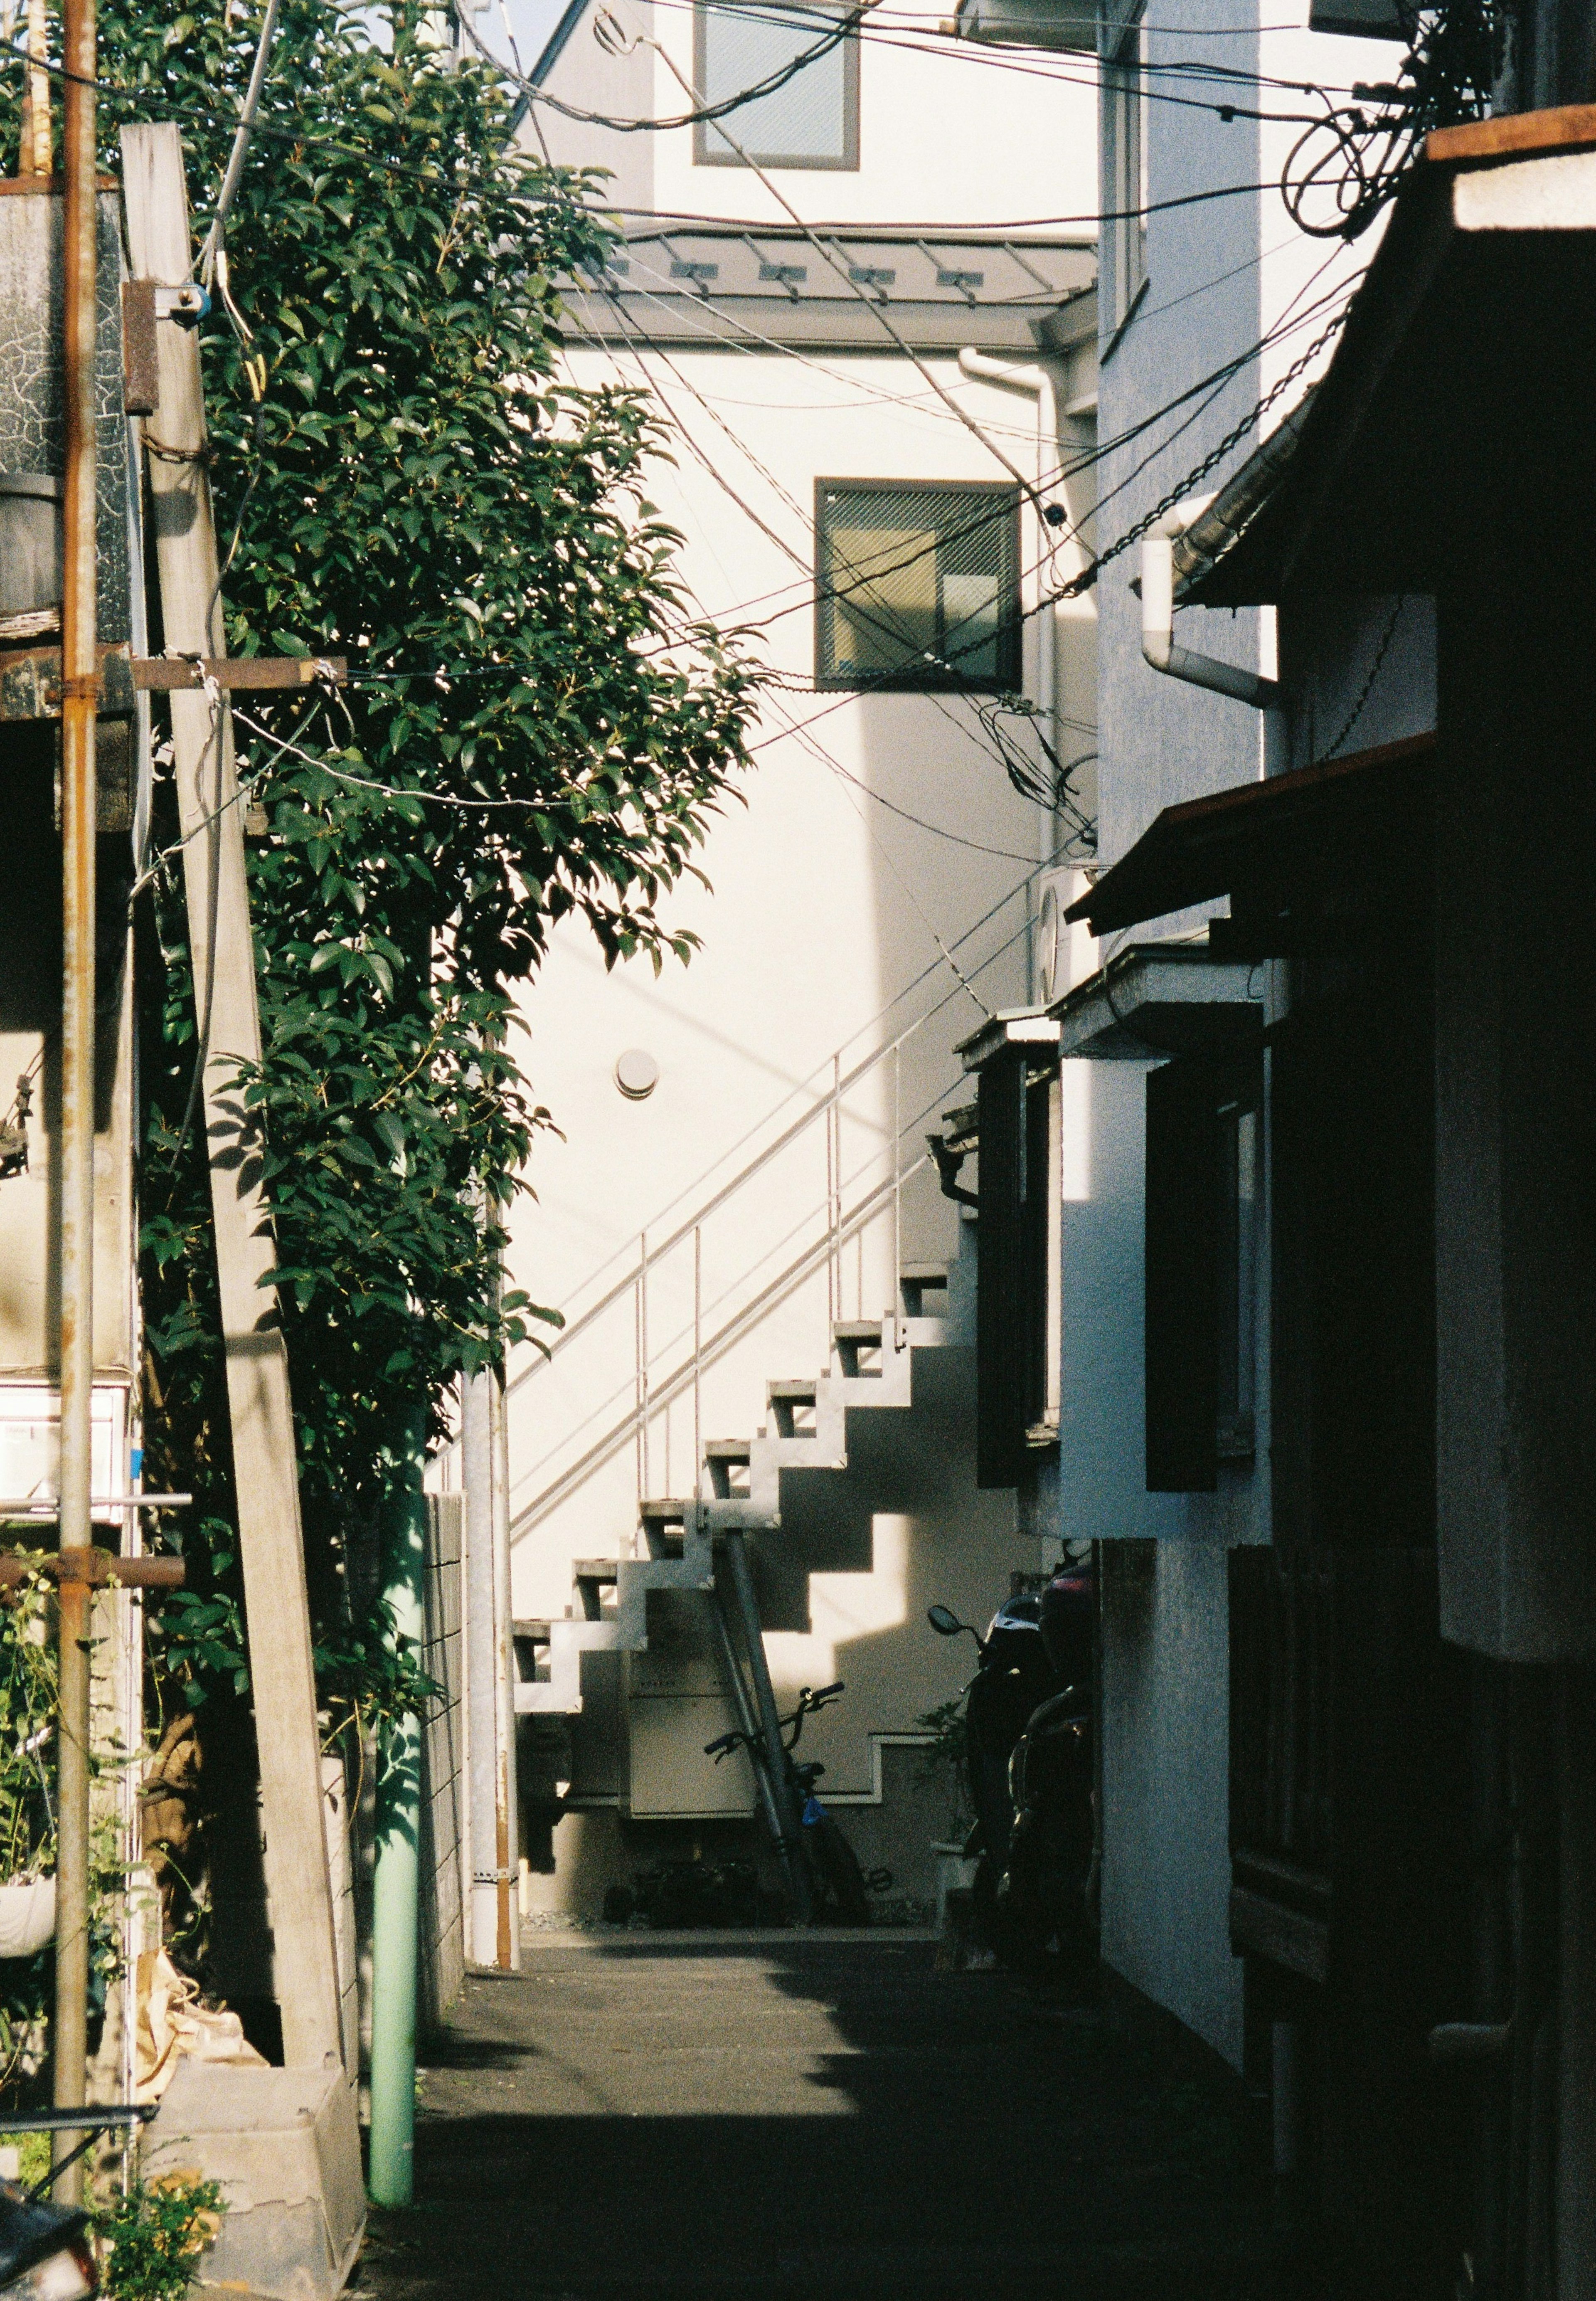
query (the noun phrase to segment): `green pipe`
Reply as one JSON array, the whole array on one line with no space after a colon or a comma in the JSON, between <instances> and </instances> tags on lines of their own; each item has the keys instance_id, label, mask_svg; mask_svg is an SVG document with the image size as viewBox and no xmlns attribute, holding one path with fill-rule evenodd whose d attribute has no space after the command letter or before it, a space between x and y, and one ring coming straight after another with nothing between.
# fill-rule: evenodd
<instances>
[{"instance_id":1,"label":"green pipe","mask_svg":"<svg viewBox=\"0 0 1596 2301\"><path fill-rule=\"evenodd\" d=\"M373 1911L369 2190L378 2205L405 2206L413 2202L421 1821L421 1720L414 1711L391 1719L382 1738L378 1782ZM425 1501L422 1492L425 1417L414 1420L401 1486L386 1513L384 1595L396 1633L420 1649L424 1641Z\"/></svg>"}]
</instances>

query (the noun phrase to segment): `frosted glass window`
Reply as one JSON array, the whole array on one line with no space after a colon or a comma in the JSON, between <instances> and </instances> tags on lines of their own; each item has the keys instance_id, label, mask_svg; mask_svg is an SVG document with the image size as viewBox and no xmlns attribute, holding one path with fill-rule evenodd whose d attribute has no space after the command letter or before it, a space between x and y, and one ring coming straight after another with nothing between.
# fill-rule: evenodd
<instances>
[{"instance_id":1,"label":"frosted glass window","mask_svg":"<svg viewBox=\"0 0 1596 2301\"><path fill-rule=\"evenodd\" d=\"M824 49L770 92L740 104L725 116L726 129L752 161L769 166L853 170L858 167L857 41L851 34ZM707 105L720 104L775 77L820 43L838 20L835 9L791 0L701 0L695 15L696 81ZM714 121L702 121L695 129L695 157L699 164L742 165L739 154Z\"/></svg>"},{"instance_id":2,"label":"frosted glass window","mask_svg":"<svg viewBox=\"0 0 1596 2301\"><path fill-rule=\"evenodd\" d=\"M1017 490L1003 485L821 482L817 488L816 684L823 687L1013 689L1019 684L1020 627L1017 562Z\"/></svg>"}]
</instances>

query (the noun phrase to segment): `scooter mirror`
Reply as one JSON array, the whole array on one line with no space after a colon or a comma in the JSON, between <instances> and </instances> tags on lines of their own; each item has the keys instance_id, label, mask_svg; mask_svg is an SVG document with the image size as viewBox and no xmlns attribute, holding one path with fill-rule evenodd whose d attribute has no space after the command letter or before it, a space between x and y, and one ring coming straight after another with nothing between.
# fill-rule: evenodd
<instances>
[{"instance_id":1,"label":"scooter mirror","mask_svg":"<svg viewBox=\"0 0 1596 2301\"><path fill-rule=\"evenodd\" d=\"M967 1627L950 1610L941 1604L933 1604L928 1610L926 1618L931 1627L940 1635L946 1636L958 1635Z\"/></svg>"}]
</instances>

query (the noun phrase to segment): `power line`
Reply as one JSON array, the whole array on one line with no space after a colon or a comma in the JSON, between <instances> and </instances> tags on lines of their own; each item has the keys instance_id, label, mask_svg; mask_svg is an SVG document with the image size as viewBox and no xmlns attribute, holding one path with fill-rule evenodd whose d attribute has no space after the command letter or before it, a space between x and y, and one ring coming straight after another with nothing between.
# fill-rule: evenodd
<instances>
[{"instance_id":1,"label":"power line","mask_svg":"<svg viewBox=\"0 0 1596 2301\"><path fill-rule=\"evenodd\" d=\"M1048 514L1039 491L1023 476L1018 468L945 388L890 318L882 305L852 278L850 266L845 265L803 219L765 172L723 124L721 135L840 280L958 419L1032 500L1040 515ZM594 35L611 54L628 54L639 44L656 54L693 104L700 101L699 94L660 42L639 33L630 39L608 7L600 7L594 20ZM471 39L490 63L494 62L467 21L462 18Z\"/></svg>"},{"instance_id":2,"label":"power line","mask_svg":"<svg viewBox=\"0 0 1596 2301\"><path fill-rule=\"evenodd\" d=\"M677 429L686 446L730 499L813 583L813 600L847 598L856 602L852 611L890 640L901 644L901 634L890 623L856 606L857 592L881 582L886 568L868 573L848 562L849 573L858 580L846 590L814 582L810 563L752 507L702 449L688 427L677 417ZM655 347L654 356L661 360L676 381L698 405L796 517L804 519L802 507L734 430L705 401L667 354ZM996 738L986 744L973 731L961 725L940 696L927 689L928 699L959 735L990 757L1018 789L1015 769ZM1022 794L1074 816L1082 833L1091 828L1062 792L1049 801L1030 790ZM646 353L632 341L632 351L647 381ZM909 565L923 555L917 552L899 565ZM664 406L672 412L657 385L653 386Z\"/></svg>"},{"instance_id":3,"label":"power line","mask_svg":"<svg viewBox=\"0 0 1596 2301\"><path fill-rule=\"evenodd\" d=\"M579 123L603 126L620 133L669 130L723 119L733 110L778 91L804 70L832 50L856 30L871 1L860 1L806 50L760 81L714 105L706 104L697 91L688 90L693 109L674 117L623 120L574 106L542 90L518 71L505 65L483 43L464 11L455 19L485 62L499 71L523 92ZM595 20L595 33L598 21L609 12L600 8Z\"/></svg>"},{"instance_id":4,"label":"power line","mask_svg":"<svg viewBox=\"0 0 1596 2301\"><path fill-rule=\"evenodd\" d=\"M535 79L513 70L489 50L463 13L459 24L481 57L519 88L527 104L540 104L580 123L601 127L616 133L664 132L712 118L721 122L733 111L771 91L764 81L709 108L684 79L662 45L643 36L682 85L696 110L668 119L614 115L570 105ZM1178 67L1174 64L1143 67L1143 91L1148 100L1208 112L1226 122L1240 118L1280 124L1313 125L1324 115L1262 111L1232 101L1208 101L1146 86L1149 74L1157 69L1174 77ZM1095 71L1084 76L1064 68L1039 74L1055 84L1095 90L1099 85ZM862 6L823 45L829 48L856 31ZM913 46L916 53L937 54L921 45L886 38L876 38L877 46ZM596 11L593 29L601 46L607 46L598 29L611 11L602 6ZM784 68L782 83L814 58L807 54ZM1307 93L1321 93L1314 83L1280 83ZM947 53L974 57L975 53L957 43ZM1240 82L1243 75L1218 68L1226 82ZM1007 69L1024 71L1037 68L1008 63ZM721 134L738 149L723 124ZM745 155L740 155L743 165L755 166Z\"/></svg>"},{"instance_id":5,"label":"power line","mask_svg":"<svg viewBox=\"0 0 1596 2301\"><path fill-rule=\"evenodd\" d=\"M864 10L852 35L863 45L984 66L1060 85L1091 86L1096 82L1080 78L1089 51L1059 52L1024 43L991 45L952 38L929 29L923 19L897 18L877 5ZM1163 59L1150 57L1142 68L1145 74L1212 79L1228 85L1246 85L1307 95L1351 95L1351 88L1261 72L1218 59L1178 56ZM790 27L805 0L784 5L777 0L753 0L742 5L714 0L714 13ZM1209 38L1208 28L1146 27L1156 38L1161 29L1169 38ZM654 5L689 13L699 4L699 0L654 0Z\"/></svg>"}]
</instances>

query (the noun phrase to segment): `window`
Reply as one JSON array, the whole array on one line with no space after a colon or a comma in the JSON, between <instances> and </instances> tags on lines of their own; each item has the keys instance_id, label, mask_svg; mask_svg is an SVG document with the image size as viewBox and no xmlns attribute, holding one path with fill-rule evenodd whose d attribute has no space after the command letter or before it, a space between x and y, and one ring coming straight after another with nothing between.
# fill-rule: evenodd
<instances>
[{"instance_id":1,"label":"window","mask_svg":"<svg viewBox=\"0 0 1596 2301\"><path fill-rule=\"evenodd\" d=\"M1021 625L1018 592L1018 490L1004 484L819 481L816 489L817 573L815 684L820 688L1014 690L1019 687Z\"/></svg>"},{"instance_id":2,"label":"window","mask_svg":"<svg viewBox=\"0 0 1596 2301\"><path fill-rule=\"evenodd\" d=\"M858 46L852 32L823 51L781 85L728 113L725 125L748 158L763 166L856 170L858 162ZM695 12L695 82L706 105L714 105L772 79L824 39L841 11L812 0L699 0ZM713 121L696 123L694 159L698 164L740 166L744 162Z\"/></svg>"},{"instance_id":3,"label":"window","mask_svg":"<svg viewBox=\"0 0 1596 2301\"><path fill-rule=\"evenodd\" d=\"M1061 1387L1061 1091L1055 1060L1033 1061L1024 1046L1006 1045L982 1066L978 1084L977 1366L976 1388L977 1485L984 1488L1012 1487L1020 1480L1029 1458L1058 1443Z\"/></svg>"},{"instance_id":4,"label":"window","mask_svg":"<svg viewBox=\"0 0 1596 2301\"><path fill-rule=\"evenodd\" d=\"M1166 1063L1148 1074L1145 1192L1144 1318L1147 1485L1149 1491L1212 1491L1221 1462L1254 1459L1261 1197L1260 1119L1262 1076L1256 1061L1224 1063L1192 1055Z\"/></svg>"},{"instance_id":5,"label":"window","mask_svg":"<svg viewBox=\"0 0 1596 2301\"><path fill-rule=\"evenodd\" d=\"M1145 27L1140 8L1126 26L1112 36L1113 44L1105 57L1101 80L1101 191L1105 222L1102 237L1107 333L1116 333L1128 318L1147 277L1146 228L1147 186Z\"/></svg>"},{"instance_id":6,"label":"window","mask_svg":"<svg viewBox=\"0 0 1596 2301\"><path fill-rule=\"evenodd\" d=\"M1258 1291L1259 1112L1255 1100L1222 1102L1217 1114L1218 1222L1216 1245L1217 1317L1216 1450L1219 1460L1250 1460L1254 1454Z\"/></svg>"}]
</instances>

